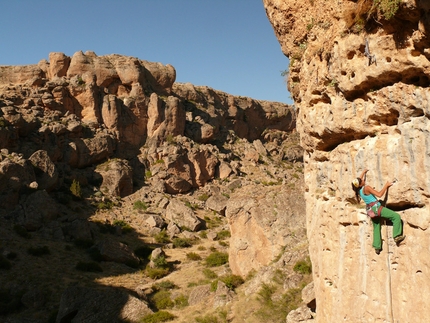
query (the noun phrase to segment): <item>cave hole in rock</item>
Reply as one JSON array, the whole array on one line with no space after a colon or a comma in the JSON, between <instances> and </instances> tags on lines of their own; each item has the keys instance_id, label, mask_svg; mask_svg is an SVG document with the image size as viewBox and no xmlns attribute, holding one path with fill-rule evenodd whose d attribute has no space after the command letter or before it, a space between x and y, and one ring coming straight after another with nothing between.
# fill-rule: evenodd
<instances>
[{"instance_id":1,"label":"cave hole in rock","mask_svg":"<svg viewBox=\"0 0 430 323\"><path fill-rule=\"evenodd\" d=\"M355 76L355 72L351 72L351 78L354 78Z\"/></svg>"},{"instance_id":2,"label":"cave hole in rock","mask_svg":"<svg viewBox=\"0 0 430 323\"><path fill-rule=\"evenodd\" d=\"M347 74L346 71L341 71L341 75L345 76Z\"/></svg>"},{"instance_id":3,"label":"cave hole in rock","mask_svg":"<svg viewBox=\"0 0 430 323\"><path fill-rule=\"evenodd\" d=\"M413 203L405 201L396 201L398 202L387 203L386 207L396 212L404 211L410 209L418 208L422 208L426 206L425 205L421 203Z\"/></svg>"},{"instance_id":4,"label":"cave hole in rock","mask_svg":"<svg viewBox=\"0 0 430 323\"><path fill-rule=\"evenodd\" d=\"M327 132L320 136L318 136L322 139L317 146L317 149L323 151L327 151L325 152L331 151L341 144L364 138L370 134L366 132L360 132L350 130L344 133L339 133Z\"/></svg>"},{"instance_id":5,"label":"cave hole in rock","mask_svg":"<svg viewBox=\"0 0 430 323\"><path fill-rule=\"evenodd\" d=\"M391 57L386 57L386 62L390 62L389 63L392 61Z\"/></svg>"},{"instance_id":6,"label":"cave hole in rock","mask_svg":"<svg viewBox=\"0 0 430 323\"><path fill-rule=\"evenodd\" d=\"M424 110L420 108L418 108L414 106L409 106L408 105L407 110L411 111L411 116L414 117L420 117L425 115Z\"/></svg>"},{"instance_id":7,"label":"cave hole in rock","mask_svg":"<svg viewBox=\"0 0 430 323\"><path fill-rule=\"evenodd\" d=\"M398 124L399 116L400 115L399 111L398 111L394 109L389 109L389 115L373 115L369 116L369 119L375 121L380 125L385 124L383 125L393 126Z\"/></svg>"},{"instance_id":8,"label":"cave hole in rock","mask_svg":"<svg viewBox=\"0 0 430 323\"><path fill-rule=\"evenodd\" d=\"M413 57L417 57L421 55L421 52L417 50L411 50L411 54Z\"/></svg>"},{"instance_id":9,"label":"cave hole in rock","mask_svg":"<svg viewBox=\"0 0 430 323\"><path fill-rule=\"evenodd\" d=\"M355 51L349 51L347 54L347 58L350 60L354 58L355 54Z\"/></svg>"}]
</instances>

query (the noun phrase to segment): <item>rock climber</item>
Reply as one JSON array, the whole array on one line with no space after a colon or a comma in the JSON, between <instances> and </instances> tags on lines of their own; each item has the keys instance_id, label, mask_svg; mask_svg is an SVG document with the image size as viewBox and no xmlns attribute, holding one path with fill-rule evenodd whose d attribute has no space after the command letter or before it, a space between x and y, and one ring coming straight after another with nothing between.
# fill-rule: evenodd
<instances>
[{"instance_id":1,"label":"rock climber","mask_svg":"<svg viewBox=\"0 0 430 323\"><path fill-rule=\"evenodd\" d=\"M377 199L383 196L387 192L388 188L394 184L393 182L387 182L380 191L378 191L366 184L366 174L369 170L365 169L360 176L352 181L352 187L355 192L357 203L360 203L360 196L366 204L366 209L371 208L376 215L377 216L371 218L373 223L373 247L378 255L382 251L381 229L381 217L390 220L393 224L393 238L398 246L405 238L403 234L403 224L399 214L381 205L381 202Z\"/></svg>"}]
</instances>

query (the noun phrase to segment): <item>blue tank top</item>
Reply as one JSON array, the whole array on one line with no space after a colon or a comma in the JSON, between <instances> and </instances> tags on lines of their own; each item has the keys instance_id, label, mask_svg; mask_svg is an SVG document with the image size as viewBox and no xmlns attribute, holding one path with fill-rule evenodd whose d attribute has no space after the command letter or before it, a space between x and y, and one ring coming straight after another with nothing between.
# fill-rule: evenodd
<instances>
[{"instance_id":1,"label":"blue tank top","mask_svg":"<svg viewBox=\"0 0 430 323\"><path fill-rule=\"evenodd\" d=\"M365 195L363 189L364 191L364 186L360 189L359 193L361 197L366 204L366 205L376 201L378 201L378 200L373 194Z\"/></svg>"}]
</instances>

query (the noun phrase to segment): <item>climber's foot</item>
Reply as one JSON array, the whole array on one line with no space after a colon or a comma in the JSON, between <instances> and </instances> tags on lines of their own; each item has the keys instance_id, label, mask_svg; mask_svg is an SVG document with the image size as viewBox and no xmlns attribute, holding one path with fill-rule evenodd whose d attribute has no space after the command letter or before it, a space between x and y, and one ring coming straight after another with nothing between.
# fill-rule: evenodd
<instances>
[{"instance_id":1,"label":"climber's foot","mask_svg":"<svg viewBox=\"0 0 430 323\"><path fill-rule=\"evenodd\" d=\"M394 240L397 245L398 245L404 240L406 236L405 235L402 235L395 237Z\"/></svg>"},{"instance_id":2,"label":"climber's foot","mask_svg":"<svg viewBox=\"0 0 430 323\"><path fill-rule=\"evenodd\" d=\"M375 249L375 253L378 255L381 253L382 249Z\"/></svg>"}]
</instances>

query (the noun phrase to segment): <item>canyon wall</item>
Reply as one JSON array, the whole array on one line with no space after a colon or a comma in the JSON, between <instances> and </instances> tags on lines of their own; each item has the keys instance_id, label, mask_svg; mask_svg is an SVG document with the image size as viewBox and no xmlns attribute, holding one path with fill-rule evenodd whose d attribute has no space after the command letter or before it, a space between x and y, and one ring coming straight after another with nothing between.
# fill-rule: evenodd
<instances>
[{"instance_id":1,"label":"canyon wall","mask_svg":"<svg viewBox=\"0 0 430 323\"><path fill-rule=\"evenodd\" d=\"M425 295L430 295L430 230L430 180L430 121L430 53L429 44L430 22L430 2L416 0L384 1L308 0L263 0L266 12L284 53L290 60L288 71L288 88L294 99L298 114L298 128L305 153L305 170L307 225L317 304L316 322L428 322ZM398 180L388 191L386 205L400 214L403 220L406 239L399 247L393 242L391 222L382 224L383 250L378 256L372 248L373 229L371 221L366 216L363 202L357 204L350 182L365 169L369 169L367 183L379 190L386 181Z\"/></svg>"}]
</instances>

